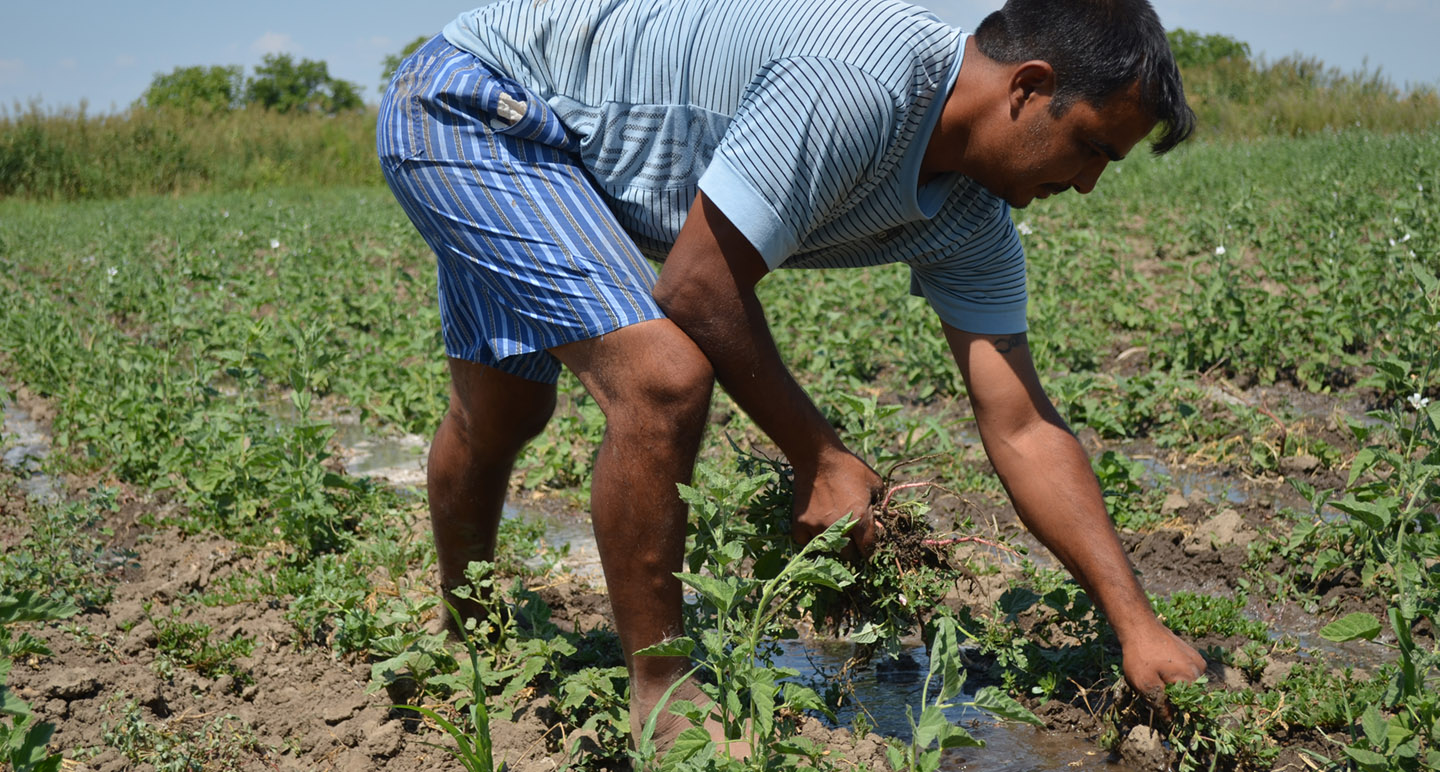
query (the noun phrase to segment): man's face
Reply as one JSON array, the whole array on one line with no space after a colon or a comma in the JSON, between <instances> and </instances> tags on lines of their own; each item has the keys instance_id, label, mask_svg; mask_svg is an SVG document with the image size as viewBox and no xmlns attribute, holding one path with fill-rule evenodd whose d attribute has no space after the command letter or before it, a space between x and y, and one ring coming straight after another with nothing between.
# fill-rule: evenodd
<instances>
[{"instance_id":1,"label":"man's face","mask_svg":"<svg viewBox=\"0 0 1440 772\"><path fill-rule=\"evenodd\" d=\"M1032 201L1072 189L1084 194L1090 192L1109 163L1120 160L1151 131L1156 122L1140 105L1136 87L1110 96L1100 108L1078 99L1058 119L1050 112L1048 97L1032 99L1019 112L1008 136L1004 139L988 180L978 180L1014 208L1023 208Z\"/></svg>"}]
</instances>

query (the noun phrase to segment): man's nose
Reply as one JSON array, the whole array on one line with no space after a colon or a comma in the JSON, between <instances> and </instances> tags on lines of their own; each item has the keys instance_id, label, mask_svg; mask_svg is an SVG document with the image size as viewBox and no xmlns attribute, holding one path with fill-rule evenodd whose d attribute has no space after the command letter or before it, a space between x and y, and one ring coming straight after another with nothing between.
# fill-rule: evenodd
<instances>
[{"instance_id":1,"label":"man's nose","mask_svg":"<svg viewBox=\"0 0 1440 772\"><path fill-rule=\"evenodd\" d=\"M1109 163L1108 159L1097 159L1095 163L1089 165L1070 181L1070 185L1080 194L1087 194L1092 191Z\"/></svg>"}]
</instances>

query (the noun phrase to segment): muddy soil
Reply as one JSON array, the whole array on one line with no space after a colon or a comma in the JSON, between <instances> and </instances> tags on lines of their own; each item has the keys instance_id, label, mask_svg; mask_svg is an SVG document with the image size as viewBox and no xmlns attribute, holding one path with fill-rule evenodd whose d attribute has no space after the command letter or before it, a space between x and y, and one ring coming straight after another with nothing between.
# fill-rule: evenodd
<instances>
[{"instance_id":1,"label":"muddy soil","mask_svg":"<svg viewBox=\"0 0 1440 772\"><path fill-rule=\"evenodd\" d=\"M431 725L401 717L384 691L369 691L370 663L336 656L327 648L298 640L286 616L287 598L266 603L210 606L183 603L181 621L207 624L222 637L244 635L258 641L252 654L237 661L237 672L205 677L192 670L160 667L152 615L167 614L171 603L262 567L251 550L215 537L189 537L175 529L152 530L139 525L142 515L166 511L165 500L126 489L119 508L102 527L111 554L125 557L109 567L116 581L113 600L103 608L33 631L54 653L17 663L10 683L57 731L50 746L67 754L69 772L111 772L152 767L126 758L118 747L139 719L229 755L206 768L246 770L424 770L452 768L448 737ZM1225 480L1239 498L1202 490L1169 490L1163 507L1170 520L1144 533L1122 532L1121 539L1148 590L1162 595L1182 590L1214 594L1234 593L1252 542L1284 526L1279 509L1303 504L1278 474L1269 478ZM956 604L989 608L1019 570L1017 561L988 541L1028 547L1031 559L1054 566L1049 554L1028 534L1002 495L937 491L927 495L940 537L962 516L982 525L981 540L956 544L955 566L981 553L1001 566L1000 573L961 577ZM563 768L585 752L570 728L556 724L547 694L533 694L516 710L514 719L492 725L496 756L517 772ZM1250 614L1279 628L1312 631L1363 602L1345 578L1322 590L1322 613L1287 605L1273 607L1252 596ZM604 591L573 580L540 590L563 630L612 626ZM1054 733L1082 735L1098 742L1105 728L1098 716L1115 695L1089 695L1073 701L1031 705ZM1109 755L1136 769L1165 769L1174 757L1149 726L1156 718L1136 714ZM875 735L858 739L808 719L804 734L827 743L836 756L884 769L882 741ZM23 535L16 526L31 503L18 485L0 484L0 547L10 548ZM1287 748L1276 769L1302 769L1298 748L1315 746L1315 737L1276 736ZM1337 487L1336 472L1314 465L1286 470L1320 487ZM1244 675L1217 664L1211 680L1216 688L1251 688ZM1211 650L1239 647L1244 641L1210 640L1193 642ZM1317 425L1326 424L1324 406L1306 404ZM48 417L45 405L23 405L38 422ZM60 490L83 490L95 481L66 480ZM415 533L428 533L423 511L413 512ZM1326 439L1341 443L1340 432L1332 428ZM1102 443L1082 437L1093 453Z\"/></svg>"},{"instance_id":2,"label":"muddy soil","mask_svg":"<svg viewBox=\"0 0 1440 772\"><path fill-rule=\"evenodd\" d=\"M236 670L208 677L189 669L160 667L154 618L167 618L173 601L220 586L228 577L261 569L251 550L216 537L189 537L175 529L154 531L136 525L137 517L158 503L128 493L116 518L104 526L114 533L113 553L126 555L112 601L104 608L30 631L49 645L53 655L18 662L10 682L41 718L58 726L50 746L76 762L68 772L144 769L111 746L137 718L214 748L207 769L264 770L383 770L395 772L457 768L442 747L453 743L435 727L404 718L393 709L385 691L369 692L370 663L332 656L329 650L296 640L294 627L285 618L286 600L212 607L184 603L178 621L210 625L216 638L251 637L258 643L251 655L235 660ZM555 722L549 694L528 695L510 720L492 724L495 758L507 760L512 771L555 770L579 758L566 750L573 729ZM587 584L551 584L539 590L562 630L581 630L610 625L608 598ZM805 735L829 744L834 752L859 761L883 758L876 736L853 742L848 732L828 730L809 720ZM2 506L9 514L27 505L10 496ZM7 528L6 539L19 538Z\"/></svg>"}]
</instances>

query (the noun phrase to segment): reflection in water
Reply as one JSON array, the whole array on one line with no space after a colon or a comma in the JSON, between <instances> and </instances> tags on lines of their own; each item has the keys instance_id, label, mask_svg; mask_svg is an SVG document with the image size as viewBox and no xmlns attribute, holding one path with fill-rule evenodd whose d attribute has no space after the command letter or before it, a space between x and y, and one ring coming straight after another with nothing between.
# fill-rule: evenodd
<instances>
[{"instance_id":1,"label":"reflection in water","mask_svg":"<svg viewBox=\"0 0 1440 772\"><path fill-rule=\"evenodd\" d=\"M3 428L0 433L3 438L3 458L0 463L17 474L21 491L28 497L47 504L58 503L61 499L59 490L53 479L40 472L41 463L50 450L50 437L40 426L33 421L28 413L17 405L7 403L3 407Z\"/></svg>"},{"instance_id":2,"label":"reflection in water","mask_svg":"<svg viewBox=\"0 0 1440 772\"><path fill-rule=\"evenodd\" d=\"M1114 772L1138 772L1129 766L1108 762L1109 754L1087 738L1063 733L1044 732L1017 723L1002 723L982 711L958 705L946 712L949 719L964 726L971 735L987 743L985 747L953 749L942 756L941 770L984 770L988 772L1056 772L1099 767ZM908 740L911 733L906 714L907 704L917 718L922 709L921 696L930 663L923 647L917 646L906 649L900 660L878 661L850 675L855 700L836 714L840 726L851 726L857 712L863 710L867 721L876 733ZM797 669L802 675L796 680L822 693L836 681L854 647L843 641L781 641L782 654L776 659L776 665ZM960 699L969 700L973 695L968 691ZM934 682L932 692L940 687Z\"/></svg>"}]
</instances>

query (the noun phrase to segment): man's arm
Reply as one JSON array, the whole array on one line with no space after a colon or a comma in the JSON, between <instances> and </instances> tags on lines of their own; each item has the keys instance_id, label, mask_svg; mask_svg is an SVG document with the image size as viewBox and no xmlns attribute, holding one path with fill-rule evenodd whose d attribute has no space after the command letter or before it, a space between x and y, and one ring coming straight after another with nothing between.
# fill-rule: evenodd
<instances>
[{"instance_id":1,"label":"man's arm","mask_svg":"<svg viewBox=\"0 0 1440 772\"><path fill-rule=\"evenodd\" d=\"M702 193L698 196L660 274L653 296L662 309L704 352L715 368L717 379L735 401L780 448L795 470L794 536L803 543L852 511L859 521L851 533L853 544L866 556L874 549L874 526L870 505L881 480L864 461L853 455L786 368L772 338L753 287L769 270L760 255L742 234Z\"/></svg>"},{"instance_id":2,"label":"man's arm","mask_svg":"<svg viewBox=\"0 0 1440 772\"><path fill-rule=\"evenodd\" d=\"M1085 452L1045 395L1032 361L1025 335L995 336L976 335L945 325L945 335L965 380L985 449L1022 520L1033 534L1055 554L1105 614L1122 644L1125 676L1133 688L1154 700L1168 682L1195 680L1206 668L1202 656L1159 623L1135 575L1103 504L1103 497Z\"/></svg>"}]
</instances>

